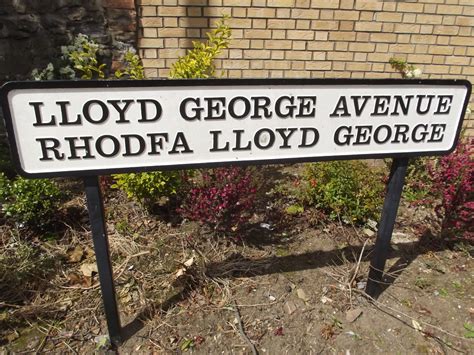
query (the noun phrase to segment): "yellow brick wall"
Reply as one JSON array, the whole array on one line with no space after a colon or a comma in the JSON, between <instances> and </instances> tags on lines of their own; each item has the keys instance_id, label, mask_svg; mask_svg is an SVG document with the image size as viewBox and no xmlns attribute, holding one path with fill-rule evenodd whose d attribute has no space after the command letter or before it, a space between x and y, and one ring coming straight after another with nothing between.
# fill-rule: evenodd
<instances>
[{"instance_id":1,"label":"yellow brick wall","mask_svg":"<svg viewBox=\"0 0 474 355\"><path fill-rule=\"evenodd\" d=\"M464 78L474 83L474 0L409 0L405 1L359 0L138 0L139 26L138 46L148 78L167 77L171 64L192 45L192 41L204 38L205 34L220 16L224 14L231 16L232 39L230 48L221 55L216 64L223 77L234 78L396 78L401 76L387 64L390 57L403 58L423 70L423 78ZM467 125L470 135L474 135L474 114Z\"/></svg>"}]
</instances>

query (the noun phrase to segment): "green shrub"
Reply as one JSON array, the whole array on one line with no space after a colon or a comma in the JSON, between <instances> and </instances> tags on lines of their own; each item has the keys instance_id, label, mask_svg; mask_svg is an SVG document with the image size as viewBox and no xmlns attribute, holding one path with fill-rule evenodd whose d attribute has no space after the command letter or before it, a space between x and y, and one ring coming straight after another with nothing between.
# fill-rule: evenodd
<instances>
[{"instance_id":1,"label":"green shrub","mask_svg":"<svg viewBox=\"0 0 474 355\"><path fill-rule=\"evenodd\" d=\"M432 158L422 157L416 157L409 160L405 182L402 195L406 201L413 205L419 205L425 203L425 201L431 199L433 184L432 177L428 168L433 161L436 161Z\"/></svg>"},{"instance_id":2,"label":"green shrub","mask_svg":"<svg viewBox=\"0 0 474 355\"><path fill-rule=\"evenodd\" d=\"M220 54L222 50L228 48L230 42L231 34L230 28L226 23L226 17L225 17L217 23L217 28L206 34L208 38L204 43L193 41L193 49L189 51L186 55L178 59L178 61L172 65L170 76L172 78L180 78L184 79L189 78L209 78L215 76L215 67L213 62L216 57Z\"/></svg>"},{"instance_id":3,"label":"green shrub","mask_svg":"<svg viewBox=\"0 0 474 355\"><path fill-rule=\"evenodd\" d=\"M305 203L312 205L322 210L328 214L331 219L339 219L347 223L351 223L360 224L365 222L369 219L378 220L383 200L384 185L382 181L382 174L371 169L365 162L359 161L335 161L310 164L306 166L304 177L305 183L303 187Z\"/></svg>"},{"instance_id":4,"label":"green shrub","mask_svg":"<svg viewBox=\"0 0 474 355\"><path fill-rule=\"evenodd\" d=\"M183 183L183 177L181 172L177 171L157 171L155 172L122 174L113 175L115 182L111 188L117 188L125 192L128 198L134 199L145 207L149 209L153 206L158 199L164 197L168 198L172 196L176 196L180 189Z\"/></svg>"},{"instance_id":5,"label":"green shrub","mask_svg":"<svg viewBox=\"0 0 474 355\"><path fill-rule=\"evenodd\" d=\"M49 224L54 218L57 212L61 196L61 192L55 183L47 179L26 179L18 176L14 181L10 181L2 174L0 174L0 202L2 205L2 210L6 217L10 218L16 222L22 224L26 224L35 227L41 227Z\"/></svg>"},{"instance_id":6,"label":"green shrub","mask_svg":"<svg viewBox=\"0 0 474 355\"><path fill-rule=\"evenodd\" d=\"M134 50L129 49L124 56L125 65L123 69L115 71L115 77L118 79L124 79L139 80L145 78L144 70L143 66L139 57Z\"/></svg>"}]
</instances>

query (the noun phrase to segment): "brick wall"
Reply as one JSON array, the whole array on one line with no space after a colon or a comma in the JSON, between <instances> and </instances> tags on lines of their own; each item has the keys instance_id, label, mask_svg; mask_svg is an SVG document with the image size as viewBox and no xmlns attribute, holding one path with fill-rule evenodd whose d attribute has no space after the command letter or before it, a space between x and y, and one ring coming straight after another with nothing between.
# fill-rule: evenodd
<instances>
[{"instance_id":1,"label":"brick wall","mask_svg":"<svg viewBox=\"0 0 474 355\"><path fill-rule=\"evenodd\" d=\"M73 37L79 33L87 34L101 45L102 61L114 64L120 59L125 46L135 46L137 35L135 0L97 0L91 1L63 0L36 1L24 0L1 0L0 11L0 82L7 80L21 80L29 78L33 68L43 68L56 57L60 54L60 47L69 43Z\"/></svg>"},{"instance_id":2,"label":"brick wall","mask_svg":"<svg viewBox=\"0 0 474 355\"><path fill-rule=\"evenodd\" d=\"M368 0L137 0L139 13L139 38L138 45L148 77L167 77L171 64L191 46L191 42L204 37L210 26L223 14L231 16L232 39L230 48L222 54L216 64L224 77L237 78L303 77L310 78L374 78L401 77L387 64L390 57L404 58L424 71L423 78L465 78L474 83L474 0L426 0L394 1ZM474 135L474 119L468 123L470 134Z\"/></svg>"}]
</instances>

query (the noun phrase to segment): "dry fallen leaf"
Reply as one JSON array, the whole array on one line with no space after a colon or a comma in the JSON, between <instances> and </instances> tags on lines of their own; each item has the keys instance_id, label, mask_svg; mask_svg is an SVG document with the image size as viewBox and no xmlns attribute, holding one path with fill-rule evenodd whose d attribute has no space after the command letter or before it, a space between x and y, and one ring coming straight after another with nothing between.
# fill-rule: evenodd
<instances>
[{"instance_id":1,"label":"dry fallen leaf","mask_svg":"<svg viewBox=\"0 0 474 355\"><path fill-rule=\"evenodd\" d=\"M412 325L415 330L416 328L416 330L421 332L422 331L422 327L421 327L420 323L413 319L412 320Z\"/></svg>"},{"instance_id":2,"label":"dry fallen leaf","mask_svg":"<svg viewBox=\"0 0 474 355\"><path fill-rule=\"evenodd\" d=\"M185 265L187 269L188 268L194 264L194 257L192 257L189 259L185 262L184 263L184 267Z\"/></svg>"},{"instance_id":3,"label":"dry fallen leaf","mask_svg":"<svg viewBox=\"0 0 474 355\"><path fill-rule=\"evenodd\" d=\"M84 255L84 252L81 246L79 245L77 245L72 251L68 252L68 260L72 263L76 263L81 261Z\"/></svg>"},{"instance_id":4,"label":"dry fallen leaf","mask_svg":"<svg viewBox=\"0 0 474 355\"><path fill-rule=\"evenodd\" d=\"M98 271L96 263L85 263L81 265L80 270L82 272L84 276L88 277L92 277L93 272L94 273L98 273Z\"/></svg>"}]
</instances>

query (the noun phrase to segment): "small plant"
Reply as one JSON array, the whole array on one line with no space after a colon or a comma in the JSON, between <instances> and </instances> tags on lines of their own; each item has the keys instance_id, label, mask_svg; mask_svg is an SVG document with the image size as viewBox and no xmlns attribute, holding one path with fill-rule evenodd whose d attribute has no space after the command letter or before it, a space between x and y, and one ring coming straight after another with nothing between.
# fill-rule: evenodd
<instances>
[{"instance_id":1,"label":"small plant","mask_svg":"<svg viewBox=\"0 0 474 355\"><path fill-rule=\"evenodd\" d=\"M134 199L145 207L151 209L158 199L162 197L168 198L177 195L178 192L183 183L185 177L178 171L158 171L154 172L142 173L118 174L113 175L115 182L111 187L120 189L126 193L128 197Z\"/></svg>"},{"instance_id":2,"label":"small plant","mask_svg":"<svg viewBox=\"0 0 474 355\"><path fill-rule=\"evenodd\" d=\"M105 78L105 74L103 70L106 65L104 64L100 64L97 58L97 53L99 49L99 45L93 41L84 40L82 43L82 48L73 51L69 54L69 58L73 65L73 68L83 75L81 75L81 79L87 79L89 80L97 77L101 79Z\"/></svg>"},{"instance_id":3,"label":"small plant","mask_svg":"<svg viewBox=\"0 0 474 355\"><path fill-rule=\"evenodd\" d=\"M285 210L287 214L292 215L296 215L300 214L304 212L304 207L298 204L293 204L289 206Z\"/></svg>"},{"instance_id":4,"label":"small plant","mask_svg":"<svg viewBox=\"0 0 474 355\"><path fill-rule=\"evenodd\" d=\"M417 68L413 65L408 64L404 59L393 57L389 59L389 62L393 69L394 69L400 72L403 78L409 79L416 78L420 78L422 74L422 70L418 68Z\"/></svg>"},{"instance_id":5,"label":"small plant","mask_svg":"<svg viewBox=\"0 0 474 355\"><path fill-rule=\"evenodd\" d=\"M47 179L27 179L20 177L16 178L13 182L9 181L3 174L0 174L0 201L2 205L2 210L6 217L10 218L21 224L27 224L34 227L42 227L49 224L54 218L57 212L61 196L61 192L55 183Z\"/></svg>"},{"instance_id":6,"label":"small plant","mask_svg":"<svg viewBox=\"0 0 474 355\"><path fill-rule=\"evenodd\" d=\"M303 197L304 202L314 206L326 212L330 218L335 220L339 219L346 223L351 223L360 224L364 223L369 219L377 220L380 212L379 210L382 203L384 187L382 180L382 174L371 169L363 161L336 161L330 162L307 164L304 177L305 183L302 187L304 192Z\"/></svg>"},{"instance_id":7,"label":"small plant","mask_svg":"<svg viewBox=\"0 0 474 355\"><path fill-rule=\"evenodd\" d=\"M251 215L254 208L254 203L257 191L252 168L230 167L228 168L219 168L203 170L199 180L195 180L179 211L184 217L200 222L219 232L233 232L238 230L246 219Z\"/></svg>"},{"instance_id":8,"label":"small plant","mask_svg":"<svg viewBox=\"0 0 474 355\"><path fill-rule=\"evenodd\" d=\"M427 167L433 162L433 158L421 157L417 157L409 160L407 170L405 183L403 189L403 198L414 206L427 204L432 200L433 178Z\"/></svg>"},{"instance_id":9,"label":"small plant","mask_svg":"<svg viewBox=\"0 0 474 355\"><path fill-rule=\"evenodd\" d=\"M52 255L47 253L42 253L40 248L35 247L29 243L21 240L15 240L10 243L2 246L2 250L0 254L0 297L4 302L15 304L29 299L37 294L41 287L48 285L47 278L55 269L55 263L58 259Z\"/></svg>"},{"instance_id":10,"label":"small plant","mask_svg":"<svg viewBox=\"0 0 474 355\"><path fill-rule=\"evenodd\" d=\"M186 55L178 59L178 61L172 65L170 76L172 78L180 78L184 79L189 78L209 78L215 76L215 66L213 62L216 57L220 54L222 50L228 48L230 42L231 34L230 28L226 23L226 17L225 17L217 23L217 28L206 34L208 38L204 43L193 41L193 49L188 51Z\"/></svg>"},{"instance_id":11,"label":"small plant","mask_svg":"<svg viewBox=\"0 0 474 355\"><path fill-rule=\"evenodd\" d=\"M82 79L105 78L104 68L107 65L99 63L98 57L99 45L93 40L86 35L82 34L78 34L73 40L71 44L66 46L61 46L61 56L47 65L45 69L40 70L34 69L31 74L32 79L37 80L45 80L64 79L69 80L76 79L78 76Z\"/></svg>"},{"instance_id":12,"label":"small plant","mask_svg":"<svg viewBox=\"0 0 474 355\"><path fill-rule=\"evenodd\" d=\"M123 78L134 80L139 80L145 78L143 65L141 63L140 57L136 54L135 50L130 49L124 54L125 68L122 70L117 70L115 73L115 77L118 79L125 79Z\"/></svg>"},{"instance_id":13,"label":"small plant","mask_svg":"<svg viewBox=\"0 0 474 355\"><path fill-rule=\"evenodd\" d=\"M184 217L198 221L220 232L232 232L238 230L247 216L251 213L256 193L256 183L251 169L231 167L205 170L201 170L183 203L179 211ZM209 78L215 76L215 69L214 60L221 52L229 46L231 35L231 31L224 18L217 23L217 28L207 34L208 39L205 43L193 42L193 49L174 63L171 69L170 77L183 79L192 78Z\"/></svg>"}]
</instances>

